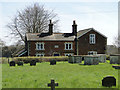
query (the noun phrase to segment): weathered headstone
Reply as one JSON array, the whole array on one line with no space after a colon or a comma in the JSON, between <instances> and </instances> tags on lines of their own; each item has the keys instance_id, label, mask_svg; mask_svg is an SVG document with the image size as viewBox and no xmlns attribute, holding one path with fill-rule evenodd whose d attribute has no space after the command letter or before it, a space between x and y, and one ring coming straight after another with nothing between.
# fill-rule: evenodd
<instances>
[{"instance_id":1,"label":"weathered headstone","mask_svg":"<svg viewBox=\"0 0 120 90\"><path fill-rule=\"evenodd\" d=\"M20 62L17 62L18 67L19 66L23 66L23 62L22 61L18 61Z\"/></svg>"},{"instance_id":2,"label":"weathered headstone","mask_svg":"<svg viewBox=\"0 0 120 90\"><path fill-rule=\"evenodd\" d=\"M55 86L58 86L58 83L54 83L56 82L53 80L50 81L52 82L48 84L48 87L51 87L51 90L55 90Z\"/></svg>"},{"instance_id":3,"label":"weathered headstone","mask_svg":"<svg viewBox=\"0 0 120 90\"><path fill-rule=\"evenodd\" d=\"M111 54L110 57L110 64L120 64L120 54Z\"/></svg>"},{"instance_id":4,"label":"weathered headstone","mask_svg":"<svg viewBox=\"0 0 120 90\"><path fill-rule=\"evenodd\" d=\"M30 66L36 66L36 62L37 61L33 60L30 62Z\"/></svg>"},{"instance_id":5,"label":"weathered headstone","mask_svg":"<svg viewBox=\"0 0 120 90\"><path fill-rule=\"evenodd\" d=\"M8 65L10 61L9 60L9 56L8 59Z\"/></svg>"},{"instance_id":6,"label":"weathered headstone","mask_svg":"<svg viewBox=\"0 0 120 90\"><path fill-rule=\"evenodd\" d=\"M97 54L96 57L97 55L100 63L105 63L106 61L106 54Z\"/></svg>"},{"instance_id":7,"label":"weathered headstone","mask_svg":"<svg viewBox=\"0 0 120 90\"><path fill-rule=\"evenodd\" d=\"M56 65L56 60L50 60L50 65Z\"/></svg>"},{"instance_id":8,"label":"weathered headstone","mask_svg":"<svg viewBox=\"0 0 120 90\"><path fill-rule=\"evenodd\" d=\"M102 82L102 86L110 87L115 86L116 86L116 79L112 76L107 76L103 78Z\"/></svg>"},{"instance_id":9,"label":"weathered headstone","mask_svg":"<svg viewBox=\"0 0 120 90\"><path fill-rule=\"evenodd\" d=\"M15 61L10 61L9 66L15 66Z\"/></svg>"},{"instance_id":10,"label":"weathered headstone","mask_svg":"<svg viewBox=\"0 0 120 90\"><path fill-rule=\"evenodd\" d=\"M71 63L81 63L82 61L83 56L79 55L80 56L77 55L73 55L75 56L69 56L68 62Z\"/></svg>"},{"instance_id":11,"label":"weathered headstone","mask_svg":"<svg viewBox=\"0 0 120 90\"><path fill-rule=\"evenodd\" d=\"M111 66L116 69L120 69L120 64L119 66L115 65Z\"/></svg>"}]
</instances>

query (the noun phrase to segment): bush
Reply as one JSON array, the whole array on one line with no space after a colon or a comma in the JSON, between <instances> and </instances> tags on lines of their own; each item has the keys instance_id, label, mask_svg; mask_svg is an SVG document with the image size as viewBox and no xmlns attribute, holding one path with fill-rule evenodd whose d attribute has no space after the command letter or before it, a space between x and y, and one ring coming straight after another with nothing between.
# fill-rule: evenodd
<instances>
[{"instance_id":1,"label":"bush","mask_svg":"<svg viewBox=\"0 0 120 90\"><path fill-rule=\"evenodd\" d=\"M39 63L44 62L50 62L50 60L61 61L68 61L68 57L64 56L60 56L56 57L53 56L49 57L35 57L31 56L33 57L14 57L14 60L17 64L17 62L22 61L25 63L29 63L33 60L37 62L41 62Z\"/></svg>"}]
</instances>

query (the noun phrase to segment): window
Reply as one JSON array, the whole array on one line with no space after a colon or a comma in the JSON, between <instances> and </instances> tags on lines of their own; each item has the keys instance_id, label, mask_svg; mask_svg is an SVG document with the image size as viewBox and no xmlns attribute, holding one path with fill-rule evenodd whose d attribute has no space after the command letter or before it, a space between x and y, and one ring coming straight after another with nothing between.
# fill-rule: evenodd
<instances>
[{"instance_id":1,"label":"window","mask_svg":"<svg viewBox=\"0 0 120 90\"><path fill-rule=\"evenodd\" d=\"M65 50L72 50L72 43L65 43Z\"/></svg>"},{"instance_id":2,"label":"window","mask_svg":"<svg viewBox=\"0 0 120 90\"><path fill-rule=\"evenodd\" d=\"M65 56L72 56L74 54L70 53L65 53Z\"/></svg>"},{"instance_id":3,"label":"window","mask_svg":"<svg viewBox=\"0 0 120 90\"><path fill-rule=\"evenodd\" d=\"M36 50L44 50L44 43L43 42L41 43L36 43Z\"/></svg>"},{"instance_id":4,"label":"window","mask_svg":"<svg viewBox=\"0 0 120 90\"><path fill-rule=\"evenodd\" d=\"M53 46L56 48L59 48L59 46L57 45Z\"/></svg>"},{"instance_id":5,"label":"window","mask_svg":"<svg viewBox=\"0 0 120 90\"><path fill-rule=\"evenodd\" d=\"M90 51L89 50L88 55L96 55L98 53L95 51Z\"/></svg>"},{"instance_id":6,"label":"window","mask_svg":"<svg viewBox=\"0 0 120 90\"><path fill-rule=\"evenodd\" d=\"M46 54L42 53L38 53L35 55L39 57L40 56L44 56Z\"/></svg>"},{"instance_id":7,"label":"window","mask_svg":"<svg viewBox=\"0 0 120 90\"><path fill-rule=\"evenodd\" d=\"M89 39L90 44L95 44L95 34L90 34Z\"/></svg>"}]
</instances>

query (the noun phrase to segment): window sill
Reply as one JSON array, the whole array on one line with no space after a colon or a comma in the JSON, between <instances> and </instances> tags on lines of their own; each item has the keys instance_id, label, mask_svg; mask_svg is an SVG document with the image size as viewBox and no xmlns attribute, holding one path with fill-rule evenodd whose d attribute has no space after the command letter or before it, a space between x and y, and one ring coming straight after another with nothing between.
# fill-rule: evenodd
<instances>
[{"instance_id":1,"label":"window sill","mask_svg":"<svg viewBox=\"0 0 120 90\"><path fill-rule=\"evenodd\" d=\"M74 50L72 49L63 49L66 50Z\"/></svg>"}]
</instances>

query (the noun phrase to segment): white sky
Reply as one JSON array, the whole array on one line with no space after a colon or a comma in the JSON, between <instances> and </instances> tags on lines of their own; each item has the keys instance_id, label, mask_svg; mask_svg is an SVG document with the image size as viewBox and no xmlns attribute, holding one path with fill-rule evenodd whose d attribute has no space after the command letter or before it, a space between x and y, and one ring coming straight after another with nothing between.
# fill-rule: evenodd
<instances>
[{"instance_id":1,"label":"white sky","mask_svg":"<svg viewBox=\"0 0 120 90\"><path fill-rule=\"evenodd\" d=\"M55 13L57 13L60 20L59 24L61 32L72 32L72 26L73 20L76 20L76 22L78 26L78 30L80 30L93 27L95 29L103 34L108 37L108 41L107 43L108 45L113 44L114 40L114 37L118 35L118 1L116 0L89 0L89 3L88 0L69 0L69 3L68 0L60 0L60 2L59 2L55 0L42 0L38 3L44 5L42 4L44 4L46 9L53 9ZM9 36L10 31L7 27L6 29L6 24L10 22L10 19L16 15L16 11L24 9L27 6L32 4L32 3L36 1L36 0L32 1L32 0L27 1L27 2L24 0L5 0L3 1L1 0L0 5L0 26L0 38L4 41L5 41L7 45L11 45L11 44L15 43L15 38L7 37L4 36ZM102 1L100 2L97 1ZM38 0L37 1L38 2Z\"/></svg>"}]
</instances>

